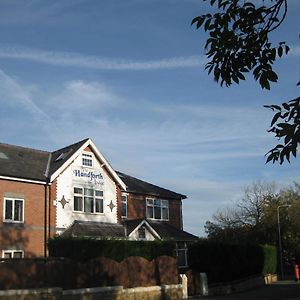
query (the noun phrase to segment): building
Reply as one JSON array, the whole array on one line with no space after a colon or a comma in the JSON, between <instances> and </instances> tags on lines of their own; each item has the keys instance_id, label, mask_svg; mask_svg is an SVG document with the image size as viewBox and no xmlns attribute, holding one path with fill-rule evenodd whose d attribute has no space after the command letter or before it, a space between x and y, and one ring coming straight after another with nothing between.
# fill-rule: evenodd
<instances>
[{"instance_id":1,"label":"building","mask_svg":"<svg viewBox=\"0 0 300 300\"><path fill-rule=\"evenodd\" d=\"M135 240L171 239L176 241L178 246L177 251L182 266L186 264L186 242L198 239L193 234L183 231L182 210L182 201L186 196L154 185L114 170L98 149L91 139L86 139L53 152L43 151L5 144L0 144L0 211L4 212L0 216L0 254L5 258L40 256L47 256L47 239L56 235L77 237L100 238L123 238Z\"/></svg>"}]
</instances>

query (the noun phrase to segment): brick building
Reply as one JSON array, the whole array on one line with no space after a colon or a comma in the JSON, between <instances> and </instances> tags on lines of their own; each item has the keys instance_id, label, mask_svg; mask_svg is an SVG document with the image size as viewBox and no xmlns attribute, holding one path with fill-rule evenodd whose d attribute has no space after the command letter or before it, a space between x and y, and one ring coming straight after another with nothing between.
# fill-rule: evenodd
<instances>
[{"instance_id":1,"label":"brick building","mask_svg":"<svg viewBox=\"0 0 300 300\"><path fill-rule=\"evenodd\" d=\"M193 234L183 231L182 212L182 201L186 196L157 186L119 172L115 171L90 139L86 139L53 152L43 151L5 144L0 144L0 211L4 212L0 216L0 255L5 258L39 256L47 256L47 239L56 235L95 238L123 238L134 240L174 239L178 246L177 252L180 258L182 266L186 264L185 254L186 250L186 242L198 239Z\"/></svg>"}]
</instances>

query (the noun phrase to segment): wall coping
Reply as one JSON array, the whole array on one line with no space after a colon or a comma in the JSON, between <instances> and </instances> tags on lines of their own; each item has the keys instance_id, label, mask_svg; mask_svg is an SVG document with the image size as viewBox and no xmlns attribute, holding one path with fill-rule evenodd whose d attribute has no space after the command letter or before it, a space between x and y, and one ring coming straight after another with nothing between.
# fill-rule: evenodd
<instances>
[{"instance_id":1,"label":"wall coping","mask_svg":"<svg viewBox=\"0 0 300 300\"><path fill-rule=\"evenodd\" d=\"M53 288L49 288L31 289L24 289L6 290L0 290L0 296L4 296L8 295L9 296L22 295L26 295L43 294L58 293L62 293L62 288L58 287L51 287Z\"/></svg>"},{"instance_id":2,"label":"wall coping","mask_svg":"<svg viewBox=\"0 0 300 300\"><path fill-rule=\"evenodd\" d=\"M182 289L182 284L173 284L169 285L154 286L144 287L140 287L130 288L124 289L123 286L96 287L78 289L74 289L64 290L59 287L44 288L34 289L26 289L4 290L0 290L0 296L6 296L27 295L50 294L60 293L63 295L76 295L89 294L111 292L123 292L127 294L131 294L138 293L158 291L174 289Z\"/></svg>"},{"instance_id":3,"label":"wall coping","mask_svg":"<svg viewBox=\"0 0 300 300\"><path fill-rule=\"evenodd\" d=\"M103 292L121 291L123 290L123 286L110 286L108 287L95 287L89 288L75 289L63 290L62 293L64 295L72 295L89 294Z\"/></svg>"}]
</instances>

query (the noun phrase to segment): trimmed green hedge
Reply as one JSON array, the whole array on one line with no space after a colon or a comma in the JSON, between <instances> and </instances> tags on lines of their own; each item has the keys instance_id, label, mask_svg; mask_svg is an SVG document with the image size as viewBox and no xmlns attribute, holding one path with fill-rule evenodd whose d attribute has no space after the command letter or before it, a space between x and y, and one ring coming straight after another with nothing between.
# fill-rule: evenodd
<instances>
[{"instance_id":1,"label":"trimmed green hedge","mask_svg":"<svg viewBox=\"0 0 300 300\"><path fill-rule=\"evenodd\" d=\"M173 256L175 255L175 243L172 241L163 241L159 240L151 241L139 241L117 240L100 240L77 238L61 238L57 238L49 239L48 243L49 255L53 257L63 257L83 261L102 256L113 259L119 262L130 256L140 256L150 260L162 255Z\"/></svg>"},{"instance_id":2,"label":"trimmed green hedge","mask_svg":"<svg viewBox=\"0 0 300 300\"><path fill-rule=\"evenodd\" d=\"M276 248L272 246L266 246L247 244L233 244L206 240L202 240L191 245L188 250L188 259L190 267L198 272L205 272L207 275L210 283L215 283L232 281L259 274L275 273L276 267Z\"/></svg>"},{"instance_id":3,"label":"trimmed green hedge","mask_svg":"<svg viewBox=\"0 0 300 300\"><path fill-rule=\"evenodd\" d=\"M275 246L269 245L264 245L262 246L264 253L264 263L263 272L261 272L265 275L270 274L275 274L277 271L277 250Z\"/></svg>"}]
</instances>

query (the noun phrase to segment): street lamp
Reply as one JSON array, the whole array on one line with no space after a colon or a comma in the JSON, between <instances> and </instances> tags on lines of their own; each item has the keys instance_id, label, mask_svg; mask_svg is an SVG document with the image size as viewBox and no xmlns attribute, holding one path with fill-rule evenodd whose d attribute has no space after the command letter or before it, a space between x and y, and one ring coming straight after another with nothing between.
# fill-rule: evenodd
<instances>
[{"instance_id":1,"label":"street lamp","mask_svg":"<svg viewBox=\"0 0 300 300\"><path fill-rule=\"evenodd\" d=\"M278 240L279 250L280 266L280 270L281 280L283 280L284 274L283 267L282 250L281 232L280 227L280 208L285 207L291 207L291 205L286 204L284 205L279 205L277 208L277 214L278 232Z\"/></svg>"}]
</instances>

